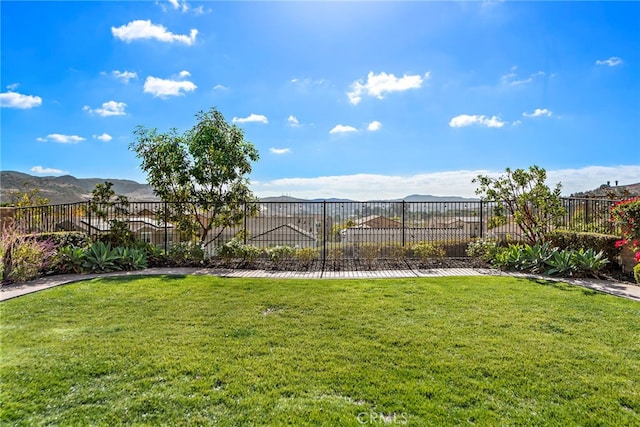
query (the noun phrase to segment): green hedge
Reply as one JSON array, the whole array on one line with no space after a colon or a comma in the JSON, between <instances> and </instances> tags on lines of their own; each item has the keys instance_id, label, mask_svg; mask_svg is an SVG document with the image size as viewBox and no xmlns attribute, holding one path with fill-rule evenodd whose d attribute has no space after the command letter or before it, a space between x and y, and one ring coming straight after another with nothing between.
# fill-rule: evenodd
<instances>
[{"instance_id":1,"label":"green hedge","mask_svg":"<svg viewBox=\"0 0 640 427\"><path fill-rule=\"evenodd\" d=\"M48 240L54 243L55 247L60 247L73 246L81 248L87 247L93 243L89 235L83 232L73 231L63 231L61 232L49 232L34 234L31 235L38 241L44 241Z\"/></svg>"},{"instance_id":2,"label":"green hedge","mask_svg":"<svg viewBox=\"0 0 640 427\"><path fill-rule=\"evenodd\" d=\"M586 232L579 232L558 230L548 234L547 236L552 246L562 249L571 249L575 250L584 249L592 249L597 252L602 251L609 260L613 261L619 255L619 249L615 247L616 241L620 240L620 236L605 234Z\"/></svg>"}]
</instances>

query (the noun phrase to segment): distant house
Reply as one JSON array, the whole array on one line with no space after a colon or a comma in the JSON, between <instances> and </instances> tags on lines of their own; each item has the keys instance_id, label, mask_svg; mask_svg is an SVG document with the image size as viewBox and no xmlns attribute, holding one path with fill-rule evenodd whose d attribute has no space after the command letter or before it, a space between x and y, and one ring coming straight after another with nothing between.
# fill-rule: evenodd
<instances>
[{"instance_id":1,"label":"distant house","mask_svg":"<svg viewBox=\"0 0 640 427\"><path fill-rule=\"evenodd\" d=\"M247 243L260 247L265 247L279 245L285 245L300 248L311 248L315 247L317 243L317 239L315 235L292 224L282 224L284 225L277 226L264 232L250 237Z\"/></svg>"},{"instance_id":2,"label":"distant house","mask_svg":"<svg viewBox=\"0 0 640 427\"><path fill-rule=\"evenodd\" d=\"M475 216L469 216L467 217L451 217L435 218L428 224L428 228L460 230L464 233L475 237L479 236L481 231L481 222L479 217ZM486 230L486 225L483 225L483 230Z\"/></svg>"},{"instance_id":3,"label":"distant house","mask_svg":"<svg viewBox=\"0 0 640 427\"><path fill-rule=\"evenodd\" d=\"M357 220L356 219L354 227L357 228L402 228L402 223L393 219L384 216L378 215L371 215Z\"/></svg>"},{"instance_id":4,"label":"distant house","mask_svg":"<svg viewBox=\"0 0 640 427\"><path fill-rule=\"evenodd\" d=\"M231 239L241 232L246 230L247 237L248 241L256 236L262 235L285 225L289 226L293 230L298 230L307 234L315 239L323 235L324 231L323 215L304 214L295 216L274 216L270 215L266 216L260 215L256 217L246 218L237 225L225 228L217 227L211 230L210 236L215 236L219 234L218 240L222 243ZM277 234L271 234L274 236L273 245L280 245L289 244L285 242L292 239L274 239ZM327 230L329 231L332 225L332 220L329 216L327 219Z\"/></svg>"},{"instance_id":5,"label":"distant house","mask_svg":"<svg viewBox=\"0 0 640 427\"><path fill-rule=\"evenodd\" d=\"M394 243L403 242L407 243L425 241L439 241L469 239L480 236L481 223L479 217L445 217L433 219L424 227L407 227L403 228L401 223L392 219L379 216L373 216L357 221L355 226L341 230L342 241L354 243L371 242L383 242ZM371 225L379 225L376 227Z\"/></svg>"},{"instance_id":6,"label":"distant house","mask_svg":"<svg viewBox=\"0 0 640 427\"><path fill-rule=\"evenodd\" d=\"M167 223L165 228L165 223L148 216L127 216L119 219L128 224L129 228L137 239L150 243L158 245L162 245L165 241L165 237L169 245L173 243L176 231L173 224ZM68 219L58 222L55 227L55 231L77 231L84 232L93 236L108 233L111 228L110 222L100 218L80 216L72 219Z\"/></svg>"},{"instance_id":7,"label":"distant house","mask_svg":"<svg viewBox=\"0 0 640 427\"><path fill-rule=\"evenodd\" d=\"M489 229L485 234L487 238L492 239L507 241L521 241L526 240L525 234L518 225L514 222L508 222L508 223Z\"/></svg>"}]
</instances>

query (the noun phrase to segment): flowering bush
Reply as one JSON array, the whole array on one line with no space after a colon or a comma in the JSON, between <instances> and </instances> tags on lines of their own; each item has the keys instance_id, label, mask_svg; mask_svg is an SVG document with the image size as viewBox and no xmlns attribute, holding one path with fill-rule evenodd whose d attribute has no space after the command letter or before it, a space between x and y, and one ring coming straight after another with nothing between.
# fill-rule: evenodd
<instances>
[{"instance_id":1,"label":"flowering bush","mask_svg":"<svg viewBox=\"0 0 640 427\"><path fill-rule=\"evenodd\" d=\"M50 240L40 241L32 235L26 235L21 233L14 228L10 227L5 227L0 235L0 278L3 284L15 282L22 282L34 279L50 266L52 260L56 252L55 244Z\"/></svg>"},{"instance_id":2,"label":"flowering bush","mask_svg":"<svg viewBox=\"0 0 640 427\"><path fill-rule=\"evenodd\" d=\"M619 248L628 244L631 246L631 250L635 252L635 259L636 263L640 263L640 197L633 198L621 201L614 204L611 209L611 220L615 225L620 227L622 232L622 239L616 242L616 247Z\"/></svg>"}]
</instances>

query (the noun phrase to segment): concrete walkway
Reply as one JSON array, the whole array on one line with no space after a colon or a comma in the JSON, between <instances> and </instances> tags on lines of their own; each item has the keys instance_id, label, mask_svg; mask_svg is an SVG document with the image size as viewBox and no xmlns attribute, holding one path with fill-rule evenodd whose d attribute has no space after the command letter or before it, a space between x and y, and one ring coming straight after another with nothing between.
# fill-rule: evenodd
<instances>
[{"instance_id":1,"label":"concrete walkway","mask_svg":"<svg viewBox=\"0 0 640 427\"><path fill-rule=\"evenodd\" d=\"M127 272L118 272L98 274L81 274L48 276L28 282L6 286L0 288L0 302L57 286L100 277L129 276L162 275L209 275L223 277L250 278L248 277L287 279L303 278L310 279L341 279L386 278L437 277L458 276L480 276L484 275L505 276L548 280L566 283L634 300L640 301L640 286L627 283L622 283L593 279L578 279L564 278L560 279L519 273L504 272L492 269L462 268L411 270L347 271L313 271L309 272L287 271L251 270L196 268L149 268L149 269Z\"/></svg>"}]
</instances>

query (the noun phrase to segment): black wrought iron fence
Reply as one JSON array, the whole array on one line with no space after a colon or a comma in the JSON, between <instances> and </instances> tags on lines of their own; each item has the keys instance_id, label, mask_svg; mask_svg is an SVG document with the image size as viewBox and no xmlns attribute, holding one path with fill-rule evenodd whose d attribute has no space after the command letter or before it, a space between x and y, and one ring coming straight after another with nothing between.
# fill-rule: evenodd
<instances>
[{"instance_id":1,"label":"black wrought iron fence","mask_svg":"<svg viewBox=\"0 0 640 427\"><path fill-rule=\"evenodd\" d=\"M280 246L313 249L321 260L366 258L374 254L378 257L393 257L400 253L407 254L417 245L427 244L440 249L449 257L464 257L467 244L475 238L522 241L525 236L517 224L511 219L497 222L496 205L485 201L453 201L421 202L399 201L338 202L334 201L304 202L284 202L260 202L258 214L254 216L245 215L240 223L232 227L213 227L204 240L198 230L186 229L183 224L171 221L172 213L185 206L160 202L132 202L125 206L104 206L97 210L87 202L37 207L17 208L12 212L16 223L26 232L80 231L95 236L109 232L115 220L123 222L137 239L159 246L167 250L178 242L194 241L202 245L209 256L216 256L219 247L234 238L244 244L265 248ZM615 200L565 198L563 203L567 213L559 223L550 228L611 234L619 233L609 219L610 209ZM191 218L197 217L199 224L207 224L212 220L206 210L187 211Z\"/></svg>"}]
</instances>

